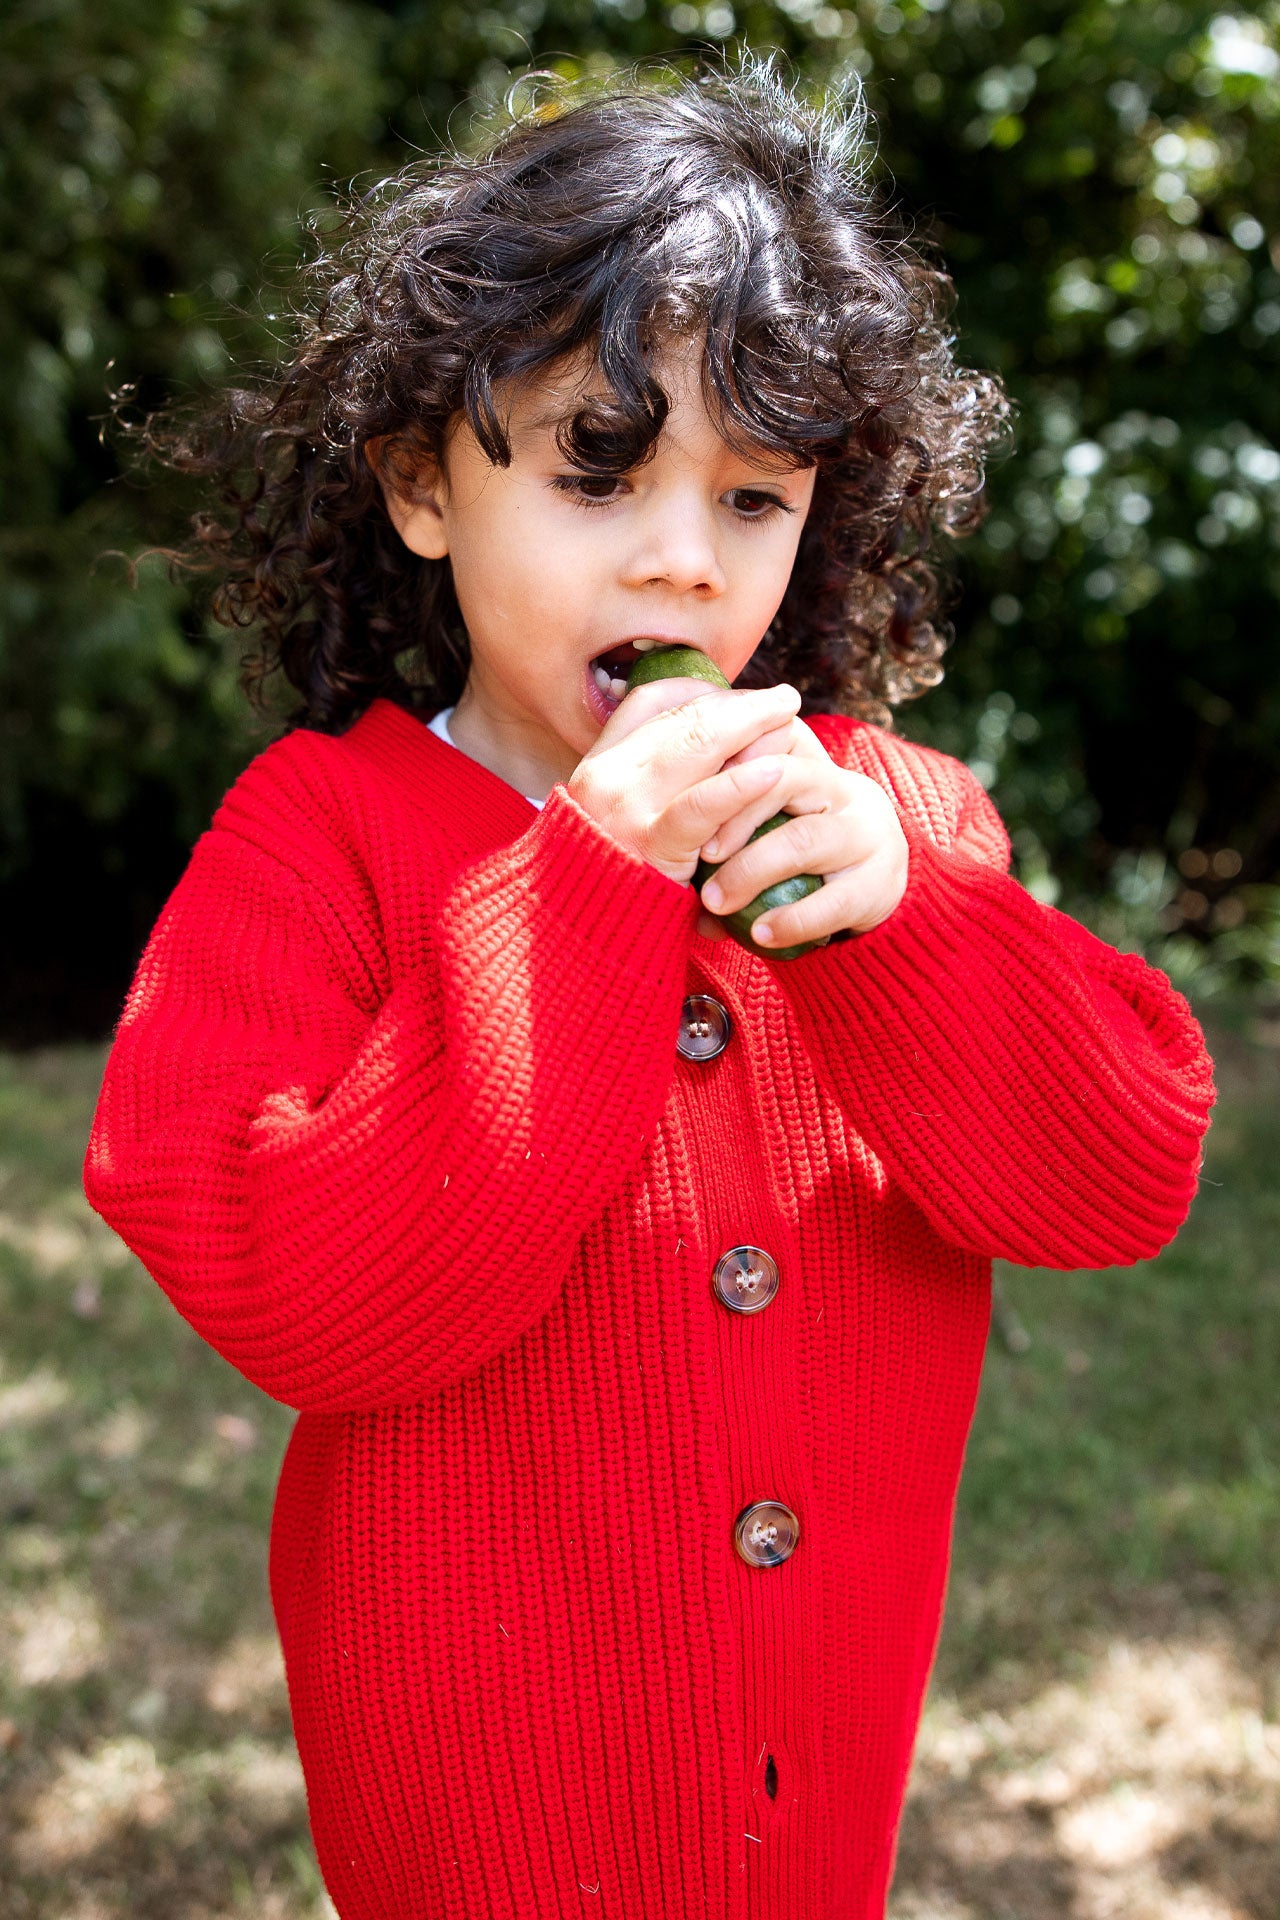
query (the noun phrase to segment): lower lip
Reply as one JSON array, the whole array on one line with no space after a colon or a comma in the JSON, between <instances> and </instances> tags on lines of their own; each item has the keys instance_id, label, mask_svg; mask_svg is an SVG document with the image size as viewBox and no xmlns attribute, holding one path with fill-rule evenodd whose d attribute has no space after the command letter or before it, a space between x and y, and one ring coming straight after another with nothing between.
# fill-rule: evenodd
<instances>
[{"instance_id":1,"label":"lower lip","mask_svg":"<svg viewBox=\"0 0 1280 1920\"><path fill-rule=\"evenodd\" d=\"M601 725L605 724L621 703L601 689L595 679L591 664L589 661L585 669L586 696L587 704L593 718Z\"/></svg>"}]
</instances>

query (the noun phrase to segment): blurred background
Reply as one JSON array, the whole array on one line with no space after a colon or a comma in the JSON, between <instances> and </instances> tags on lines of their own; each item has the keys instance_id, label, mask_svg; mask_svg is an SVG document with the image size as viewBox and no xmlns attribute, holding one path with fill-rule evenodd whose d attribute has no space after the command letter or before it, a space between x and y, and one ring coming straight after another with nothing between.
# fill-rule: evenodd
<instances>
[{"instance_id":1,"label":"blurred background","mask_svg":"<svg viewBox=\"0 0 1280 1920\"><path fill-rule=\"evenodd\" d=\"M109 1030L144 935L223 790L257 745L237 687L234 652L155 562L131 588L121 557L181 532L190 505L172 479L122 474L119 439L101 430L111 384L134 383L141 406L192 393L271 354L308 220L326 220L334 187L373 179L467 125L469 96L496 94L530 61L580 74L653 53L748 42L782 48L813 83L850 66L863 75L880 128L883 176L955 273L963 355L1001 373L1020 406L1016 453L993 471L988 525L960 554L962 589L944 686L900 712L901 731L964 756L990 787L1014 834L1019 876L1041 897L1088 917L1111 940L1148 948L1181 986L1280 979L1280 651L1274 632L1280 564L1280 71L1272 7L1229 14L1163 0L1024 5L1021 0L903 0L841 9L809 0L658 6L647 0L506 0L476 8L424 0L137 0L13 0L0 38L0 486L5 497L0 553L0 902L3 1036L16 1042Z\"/></svg>"},{"instance_id":2,"label":"blurred background","mask_svg":"<svg viewBox=\"0 0 1280 1920\"><path fill-rule=\"evenodd\" d=\"M271 1489L290 1419L202 1348L79 1197L78 1170L104 1048L139 950L192 842L238 769L270 736L238 694L236 649L156 562L130 583L126 556L180 534L191 503L172 479L131 471L105 421L110 387L131 382L142 406L191 395L272 354L309 224L331 219L334 189L369 182L452 133L532 62L572 76L683 48L779 47L813 86L852 68L862 75L880 130L882 179L954 273L962 358L999 371L1019 405L1015 451L992 471L986 529L957 550L956 637L942 686L897 713L900 731L963 757L991 791L1013 834L1017 874L1030 890L1167 970L1207 1024L1221 1083L1200 1198L1175 1246L1133 1272L1063 1276L1006 1271L961 1506L951 1608L909 1804L893 1920L1274 1920L1280 1908L1280 1456L1276 1445L1280 974L1280 6L1220 10L1168 0L902 0L838 7L815 0L492 0L9 0L0 24L0 976L0 1821L0 1908L16 1920L292 1920L323 1914L261 1570Z\"/></svg>"}]
</instances>

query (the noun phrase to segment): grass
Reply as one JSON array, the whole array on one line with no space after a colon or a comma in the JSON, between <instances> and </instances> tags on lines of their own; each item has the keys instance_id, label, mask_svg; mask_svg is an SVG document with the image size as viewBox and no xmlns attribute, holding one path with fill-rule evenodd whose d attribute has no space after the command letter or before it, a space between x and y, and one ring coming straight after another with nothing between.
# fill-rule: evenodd
<instances>
[{"instance_id":1,"label":"grass","mask_svg":"<svg viewBox=\"0 0 1280 1920\"><path fill-rule=\"evenodd\" d=\"M1280 1907L1280 1481L1275 1395L1280 1376L1280 1046L1243 1010L1209 1028L1221 1091L1199 1196L1183 1234L1159 1259L1136 1268L1063 1274L1001 1269L1004 1341L994 1337L962 1492L949 1611L905 1817L892 1920L1276 1920ZM102 1050L70 1048L0 1060L0 1910L10 1920L316 1920L329 1911L314 1866L264 1576L271 1489L291 1420L201 1345L80 1197L79 1168Z\"/></svg>"},{"instance_id":2,"label":"grass","mask_svg":"<svg viewBox=\"0 0 1280 1920\"><path fill-rule=\"evenodd\" d=\"M1207 1024L1220 1089L1198 1196L1184 1230L1157 1260L1133 1268L1070 1273L1001 1268L1003 1311L991 1346L962 1488L947 1621L919 1744L900 1851L892 1920L1278 1920L1280 1913L1280 1309L1280 1034L1241 1010Z\"/></svg>"},{"instance_id":3,"label":"grass","mask_svg":"<svg viewBox=\"0 0 1280 1920\"><path fill-rule=\"evenodd\" d=\"M256 1392L199 1341L79 1194L79 1167L103 1051L69 1047L0 1063L0 1520L0 1913L16 1920L317 1920L326 1909L306 1832L305 1805L265 1583L265 1534L275 1476L293 1416Z\"/></svg>"}]
</instances>

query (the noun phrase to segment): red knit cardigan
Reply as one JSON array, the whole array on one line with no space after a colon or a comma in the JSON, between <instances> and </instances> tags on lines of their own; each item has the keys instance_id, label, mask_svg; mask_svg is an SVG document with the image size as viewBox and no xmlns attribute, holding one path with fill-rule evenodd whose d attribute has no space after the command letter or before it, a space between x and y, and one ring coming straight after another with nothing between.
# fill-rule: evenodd
<instances>
[{"instance_id":1,"label":"red knit cardigan","mask_svg":"<svg viewBox=\"0 0 1280 1920\"><path fill-rule=\"evenodd\" d=\"M1163 1248L1189 1211L1215 1089L1199 1025L1164 975L1033 899L1008 873L1008 838L985 792L958 761L849 719L811 722L832 757L883 784L897 804L911 851L906 896L885 923L849 941L782 963L698 936L696 896L619 846L557 785L541 811L405 711L381 701L342 739L296 732L262 753L225 799L154 931L112 1049L87 1159L87 1192L202 1336L263 1390L299 1411L276 1498L269 1567L318 1857L342 1920L872 1920L883 1913L904 1782L940 1619L956 1485L985 1347L991 1257L1056 1269L1131 1264ZM709 1284L718 1256L745 1243L772 1255L781 1284L765 1310L730 1313ZM799 1544L782 1565L749 1566L733 1548L734 1519L755 1500L782 1501L800 1520ZM732 1038L714 1061L677 1054L682 999L708 992L729 1012Z\"/></svg>"}]
</instances>

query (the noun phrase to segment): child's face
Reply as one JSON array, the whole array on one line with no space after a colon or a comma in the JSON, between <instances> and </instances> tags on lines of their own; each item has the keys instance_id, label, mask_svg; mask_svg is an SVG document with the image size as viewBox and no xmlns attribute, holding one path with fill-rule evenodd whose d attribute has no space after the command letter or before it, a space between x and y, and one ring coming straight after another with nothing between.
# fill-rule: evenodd
<instances>
[{"instance_id":1,"label":"child's face","mask_svg":"<svg viewBox=\"0 0 1280 1920\"><path fill-rule=\"evenodd\" d=\"M535 798L569 775L596 739L617 698L600 690L592 667L601 654L639 636L686 643L706 653L732 683L750 658L782 601L813 492L814 469L778 470L767 455L742 459L717 434L699 392L701 339L674 340L655 370L672 405L651 460L620 479L584 475L562 456L553 437L556 419L572 415L584 392L605 390L591 363L564 363L518 401L510 420L512 462L506 469L489 463L463 415L446 444L445 474L424 473L412 498L388 495L388 508L406 544L424 557L448 557L471 648L471 672L451 727L463 748Z\"/></svg>"}]
</instances>

